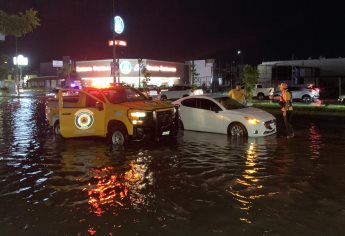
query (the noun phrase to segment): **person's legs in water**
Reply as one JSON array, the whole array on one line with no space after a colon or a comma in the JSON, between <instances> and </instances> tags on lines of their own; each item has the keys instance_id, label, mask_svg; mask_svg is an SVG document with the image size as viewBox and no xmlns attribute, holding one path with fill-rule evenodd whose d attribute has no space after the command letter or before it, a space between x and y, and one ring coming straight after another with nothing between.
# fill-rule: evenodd
<instances>
[{"instance_id":1,"label":"person's legs in water","mask_svg":"<svg viewBox=\"0 0 345 236\"><path fill-rule=\"evenodd\" d=\"M294 135L293 129L291 123L292 112L290 111L285 112L287 113L283 112L283 117L286 130L286 136L289 137L293 137Z\"/></svg>"}]
</instances>

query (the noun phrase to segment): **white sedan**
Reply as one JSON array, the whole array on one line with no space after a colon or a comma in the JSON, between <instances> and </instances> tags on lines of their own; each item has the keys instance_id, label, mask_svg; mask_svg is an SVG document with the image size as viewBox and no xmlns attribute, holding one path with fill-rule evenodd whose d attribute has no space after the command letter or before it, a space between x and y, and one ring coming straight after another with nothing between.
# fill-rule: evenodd
<instances>
[{"instance_id":1,"label":"white sedan","mask_svg":"<svg viewBox=\"0 0 345 236\"><path fill-rule=\"evenodd\" d=\"M213 95L209 96L196 96L184 97L172 103L179 107L180 119L182 129L206 132L209 132L227 134L233 136L244 136L255 137L271 135L277 132L275 117L271 114L258 108L247 107L228 97L223 95Z\"/></svg>"}]
</instances>

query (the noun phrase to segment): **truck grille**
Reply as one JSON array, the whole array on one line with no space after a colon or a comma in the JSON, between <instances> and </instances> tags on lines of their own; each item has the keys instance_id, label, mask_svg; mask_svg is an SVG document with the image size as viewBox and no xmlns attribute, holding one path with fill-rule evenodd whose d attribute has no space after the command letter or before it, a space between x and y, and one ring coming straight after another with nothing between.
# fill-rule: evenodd
<instances>
[{"instance_id":1,"label":"truck grille","mask_svg":"<svg viewBox=\"0 0 345 236\"><path fill-rule=\"evenodd\" d=\"M157 119L158 127L162 127L163 129L172 124L173 120L173 109L169 109L171 110L157 111Z\"/></svg>"}]
</instances>

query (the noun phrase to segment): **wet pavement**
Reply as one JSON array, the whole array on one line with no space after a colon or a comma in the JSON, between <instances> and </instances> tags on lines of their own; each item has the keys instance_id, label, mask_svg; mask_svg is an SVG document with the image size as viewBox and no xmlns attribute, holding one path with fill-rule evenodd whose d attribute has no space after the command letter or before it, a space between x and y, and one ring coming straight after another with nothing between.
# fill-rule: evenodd
<instances>
[{"instance_id":1,"label":"wet pavement","mask_svg":"<svg viewBox=\"0 0 345 236\"><path fill-rule=\"evenodd\" d=\"M280 134L262 138L231 138L224 135L202 133L187 131L181 132L175 141L166 140L159 143L135 143L122 150L109 145L103 138L63 139L54 137L44 118L45 99L32 97L17 98L1 97L0 105L0 235L345 235L345 120L341 118L316 120L306 116L295 116L293 120L295 137L291 139L283 138Z\"/></svg>"}]
</instances>

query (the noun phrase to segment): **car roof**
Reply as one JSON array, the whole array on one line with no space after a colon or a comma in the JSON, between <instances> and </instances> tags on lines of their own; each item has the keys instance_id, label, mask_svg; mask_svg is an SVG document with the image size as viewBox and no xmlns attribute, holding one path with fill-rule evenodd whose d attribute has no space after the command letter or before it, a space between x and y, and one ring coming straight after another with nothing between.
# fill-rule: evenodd
<instances>
[{"instance_id":1,"label":"car roof","mask_svg":"<svg viewBox=\"0 0 345 236\"><path fill-rule=\"evenodd\" d=\"M215 99L223 97L228 97L227 95L221 94L205 94L201 95L196 95L183 97L175 101L180 101L188 99L197 98Z\"/></svg>"}]
</instances>

